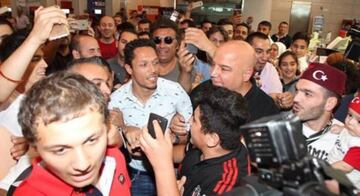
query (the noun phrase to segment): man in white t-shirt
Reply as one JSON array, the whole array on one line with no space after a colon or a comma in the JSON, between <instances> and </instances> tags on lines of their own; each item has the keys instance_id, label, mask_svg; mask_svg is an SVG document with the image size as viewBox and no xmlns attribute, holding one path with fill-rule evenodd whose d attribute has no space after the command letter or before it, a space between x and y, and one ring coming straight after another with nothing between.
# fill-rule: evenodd
<instances>
[{"instance_id":1,"label":"man in white t-shirt","mask_svg":"<svg viewBox=\"0 0 360 196\"><path fill-rule=\"evenodd\" d=\"M303 73L296 86L297 91L294 100L294 104L292 109L295 114L298 115L303 122L303 134L306 138L308 146L308 150L309 154L320 159L326 160L329 152L335 144L338 135L334 134L329 131L334 124L340 124L342 123L331 117L334 109L338 104L341 96L345 89L346 74L341 71L328 65L322 64L313 64Z\"/></svg>"}]
</instances>

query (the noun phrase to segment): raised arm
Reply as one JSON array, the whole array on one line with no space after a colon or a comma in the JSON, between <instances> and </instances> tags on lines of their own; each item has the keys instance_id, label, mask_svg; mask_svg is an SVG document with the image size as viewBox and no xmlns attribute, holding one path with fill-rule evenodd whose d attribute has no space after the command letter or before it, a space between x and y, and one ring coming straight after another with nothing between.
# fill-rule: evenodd
<instances>
[{"instance_id":1,"label":"raised arm","mask_svg":"<svg viewBox=\"0 0 360 196\"><path fill-rule=\"evenodd\" d=\"M26 70L28 65L37 49L48 39L49 35L54 24L67 24L66 16L62 10L58 8L54 7L42 8L44 7L40 7L35 11L34 26L30 34L26 39L22 45L5 61L1 64L0 69L0 84L1 88L0 95L0 102L6 100L16 87L22 79L23 75Z\"/></svg>"},{"instance_id":2,"label":"raised arm","mask_svg":"<svg viewBox=\"0 0 360 196\"><path fill-rule=\"evenodd\" d=\"M162 196L172 195L173 196L179 196L180 192L178 188L173 165L173 161L172 152L173 148L169 129L168 131L167 129L164 136L161 129L157 121L153 121L155 131L156 139L152 138L147 129L145 128L140 138L140 144L141 148L146 155L150 162L153 168L155 175L156 185L157 191L157 195Z\"/></svg>"}]
</instances>

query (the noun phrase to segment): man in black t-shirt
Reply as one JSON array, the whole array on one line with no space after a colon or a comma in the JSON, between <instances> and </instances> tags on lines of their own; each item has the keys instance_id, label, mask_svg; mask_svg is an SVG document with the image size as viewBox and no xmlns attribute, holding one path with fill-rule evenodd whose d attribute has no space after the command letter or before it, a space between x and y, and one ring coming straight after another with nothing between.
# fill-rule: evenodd
<instances>
[{"instance_id":1,"label":"man in black t-shirt","mask_svg":"<svg viewBox=\"0 0 360 196\"><path fill-rule=\"evenodd\" d=\"M245 101L241 95L233 91L219 87L215 87L210 91L206 92L206 96L199 94L197 105L194 105L195 111L191 123L191 143L196 147L187 151L180 167L179 172L180 176L186 176L186 181L184 185L184 195L218 195L232 190L234 186L239 186L242 178L250 173L249 164L247 156L247 151L244 145L239 141L241 135L240 126L244 125L247 121L249 116L248 110Z\"/></svg>"},{"instance_id":2,"label":"man in black t-shirt","mask_svg":"<svg viewBox=\"0 0 360 196\"><path fill-rule=\"evenodd\" d=\"M250 116L250 121L258 119L262 117L280 113L272 98L265 93L255 85L251 81L256 60L254 49L247 43L243 41L229 41L220 46L216 51L213 60L213 65L211 68L211 80L205 82L201 84L192 91L190 95L193 105L196 103L196 94L203 91L206 92L214 86L224 87L234 91L244 96L249 108Z\"/></svg>"}]
</instances>

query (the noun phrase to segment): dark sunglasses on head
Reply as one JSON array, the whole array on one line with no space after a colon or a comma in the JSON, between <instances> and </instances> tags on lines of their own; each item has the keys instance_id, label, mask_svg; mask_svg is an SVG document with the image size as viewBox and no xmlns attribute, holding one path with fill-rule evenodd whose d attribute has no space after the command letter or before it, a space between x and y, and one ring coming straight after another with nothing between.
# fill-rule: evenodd
<instances>
[{"instance_id":1,"label":"dark sunglasses on head","mask_svg":"<svg viewBox=\"0 0 360 196\"><path fill-rule=\"evenodd\" d=\"M174 39L175 38L169 37L171 36L167 36L163 38L159 37L154 37L153 42L154 40L155 44L160 44L162 40L167 44L172 44L172 43Z\"/></svg>"}]
</instances>

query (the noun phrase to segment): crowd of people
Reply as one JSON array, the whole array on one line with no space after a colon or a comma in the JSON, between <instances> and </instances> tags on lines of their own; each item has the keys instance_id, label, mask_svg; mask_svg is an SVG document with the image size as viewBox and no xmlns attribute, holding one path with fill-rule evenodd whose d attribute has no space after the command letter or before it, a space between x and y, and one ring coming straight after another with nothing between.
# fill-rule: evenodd
<instances>
[{"instance_id":1,"label":"crowd of people","mask_svg":"<svg viewBox=\"0 0 360 196\"><path fill-rule=\"evenodd\" d=\"M77 30L64 37L52 41L48 40L54 25L62 24L69 26L70 21L59 7L40 7L35 11L33 23L19 28L5 18L0 18L0 127L4 165L0 174L0 194L31 195L221 195L243 185L242 178L255 174L256 165L251 162L246 145L242 139L241 126L263 117L284 113L293 113L302 121L302 133L306 141L309 155L328 162L334 168L346 174L356 189L360 190L360 73L358 64L347 59L340 53L331 54L325 63L311 62L311 53L308 49L310 39L307 32L299 32L292 36L288 34L289 24L285 21L279 23L277 32L271 36L271 21L261 21L256 29L252 29L252 18L243 21L240 12L215 22L206 20L197 25L191 18L191 7L175 21L160 16L154 22L147 19L145 13L132 12L128 19L123 12L112 16L102 16L97 20L89 21L87 30ZM165 131L161 127L158 121L148 122L151 112L163 117L168 121ZM335 194L340 192L336 181L327 181L324 185ZM147 127L152 122L156 137L151 136Z\"/></svg>"}]
</instances>

